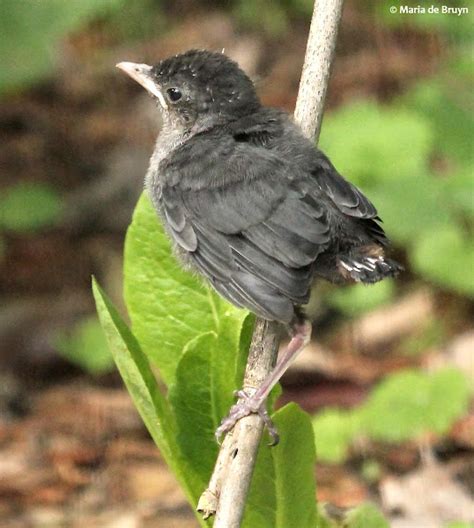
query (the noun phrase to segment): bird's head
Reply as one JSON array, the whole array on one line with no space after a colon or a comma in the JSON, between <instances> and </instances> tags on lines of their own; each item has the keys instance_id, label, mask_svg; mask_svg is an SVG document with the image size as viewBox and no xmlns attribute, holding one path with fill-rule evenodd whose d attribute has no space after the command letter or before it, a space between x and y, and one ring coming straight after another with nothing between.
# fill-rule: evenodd
<instances>
[{"instance_id":1,"label":"bird's head","mask_svg":"<svg viewBox=\"0 0 474 528\"><path fill-rule=\"evenodd\" d=\"M192 50L166 59L153 66L128 62L122 62L116 65L129 75L157 99L164 118L175 127L179 127L186 130L193 129L200 130L218 123L224 123L254 112L261 105L252 82L236 63L223 54L201 50Z\"/></svg>"}]
</instances>

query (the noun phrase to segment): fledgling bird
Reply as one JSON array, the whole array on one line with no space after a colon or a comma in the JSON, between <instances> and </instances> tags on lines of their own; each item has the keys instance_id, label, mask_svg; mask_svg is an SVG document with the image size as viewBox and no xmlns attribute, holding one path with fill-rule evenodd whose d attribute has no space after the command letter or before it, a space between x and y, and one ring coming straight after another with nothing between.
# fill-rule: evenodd
<instances>
[{"instance_id":1,"label":"fledgling bird","mask_svg":"<svg viewBox=\"0 0 474 528\"><path fill-rule=\"evenodd\" d=\"M323 153L317 150L285 112L262 106L252 82L236 63L223 54L200 50L192 50L161 61L154 66L124 62L116 65L146 88L156 99L164 120L146 176L146 188L180 258L207 278L213 288L234 305L247 309L264 319L278 321L286 325L292 337L275 368L261 386L251 393L238 392L239 400L217 430L218 435L229 431L238 419L253 412L261 414L276 442L276 433L265 410L265 400L292 360L310 339L311 328L302 307L308 302L313 281L320 277L336 283L353 282L373 283L396 274L402 269L398 263L386 257L384 250L388 243L375 208L362 192L342 177Z\"/></svg>"}]
</instances>

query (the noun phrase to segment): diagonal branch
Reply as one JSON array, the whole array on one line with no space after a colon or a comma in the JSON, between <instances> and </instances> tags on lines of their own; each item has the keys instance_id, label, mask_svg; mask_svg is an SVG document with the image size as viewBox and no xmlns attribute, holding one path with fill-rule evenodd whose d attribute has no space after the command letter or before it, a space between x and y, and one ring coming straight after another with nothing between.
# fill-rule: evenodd
<instances>
[{"instance_id":1,"label":"diagonal branch","mask_svg":"<svg viewBox=\"0 0 474 528\"><path fill-rule=\"evenodd\" d=\"M263 423L259 415L250 415L240 420L232 431L227 434L221 447L209 485L200 498L197 509L202 513L205 519L216 513L214 528L239 528L243 516L249 487L263 430ZM325 97L330 73L330 68L334 54L338 27L342 11L343 0L315 0L315 2L295 112L295 118L308 138L318 139L322 120ZM243 388L254 388L260 385L275 365L278 353L281 331L278 323L257 319L250 348L244 380Z\"/></svg>"}]
</instances>

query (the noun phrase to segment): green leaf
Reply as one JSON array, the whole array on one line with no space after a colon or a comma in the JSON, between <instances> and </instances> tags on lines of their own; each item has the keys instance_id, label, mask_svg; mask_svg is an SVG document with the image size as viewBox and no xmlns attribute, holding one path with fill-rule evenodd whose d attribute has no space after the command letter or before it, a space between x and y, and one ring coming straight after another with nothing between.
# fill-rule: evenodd
<instances>
[{"instance_id":1,"label":"green leaf","mask_svg":"<svg viewBox=\"0 0 474 528\"><path fill-rule=\"evenodd\" d=\"M242 324L240 336L239 349L239 356L236 363L235 382L236 386L240 388L242 386L246 365L251 343L256 320L256 316L252 313L248 313Z\"/></svg>"},{"instance_id":2,"label":"green leaf","mask_svg":"<svg viewBox=\"0 0 474 528\"><path fill-rule=\"evenodd\" d=\"M278 411L274 416L275 424L280 431L281 439L279 444L271 450L275 468L277 504L276 526L283 528L315 528L317 516L316 505L315 468L316 456L312 426L308 415L295 404L289 404Z\"/></svg>"},{"instance_id":3,"label":"green leaf","mask_svg":"<svg viewBox=\"0 0 474 528\"><path fill-rule=\"evenodd\" d=\"M474 261L474 241L463 233L462 227L455 224L447 224L432 232L425 235L414 248L410 256L413 268L418 272L434 282L465 295L474 296L474 276L466 271L473 269Z\"/></svg>"},{"instance_id":4,"label":"green leaf","mask_svg":"<svg viewBox=\"0 0 474 528\"><path fill-rule=\"evenodd\" d=\"M177 441L184 456L200 480L200 488L204 488L211 475L218 449L214 434L221 420L227 413L233 402L233 392L236 388L234 380L237 351L223 348L219 339L214 333L208 333L189 343L177 367L175 384L170 388L169 399L173 407L177 425Z\"/></svg>"},{"instance_id":5,"label":"green leaf","mask_svg":"<svg viewBox=\"0 0 474 528\"><path fill-rule=\"evenodd\" d=\"M260 528L276 528L276 517L277 503L275 479L275 470L272 457L269 446L261 442L258 450L256 463L247 500L246 507L242 524L242 528L253 528L258 526ZM278 433L282 434L281 429Z\"/></svg>"},{"instance_id":6,"label":"green leaf","mask_svg":"<svg viewBox=\"0 0 474 528\"><path fill-rule=\"evenodd\" d=\"M260 447L242 528L315 528L317 520L315 481L314 473L315 465L315 456L314 441L311 422L307 414L294 404L289 404L275 413L273 418L280 434L280 443L271 449L263 443Z\"/></svg>"},{"instance_id":7,"label":"green leaf","mask_svg":"<svg viewBox=\"0 0 474 528\"><path fill-rule=\"evenodd\" d=\"M182 268L182 264L178 263L171 251L169 239L165 233L150 202L148 195L144 193L136 207L132 223L127 233L125 248L125 297L134 332L148 357L157 365L164 380L169 385L173 383L176 369L184 349L189 342L205 333L213 332L219 335L221 349L237 350L240 337L240 330L247 313L232 306L207 287L199 278Z\"/></svg>"},{"instance_id":8,"label":"green leaf","mask_svg":"<svg viewBox=\"0 0 474 528\"><path fill-rule=\"evenodd\" d=\"M442 189L435 179L426 173L421 173L413 177L397 181L384 182L372 189L370 194L373 201L377 206L378 211L391 238L402 245L415 244L426 234L440 229L448 223L453 221L453 216L445 203L445 198L442 194Z\"/></svg>"},{"instance_id":9,"label":"green leaf","mask_svg":"<svg viewBox=\"0 0 474 528\"><path fill-rule=\"evenodd\" d=\"M175 383L171 386L168 399L171 402L177 425L177 443L188 465L188 471L192 472L198 488L202 490L210 478L218 450L214 434L216 429L234 402L233 394L236 389L241 387L243 370L239 366L240 361L238 351L228 348L223 348L219 336L211 332L198 337L187 345L176 370ZM246 357L253 327L254 316L249 315L241 331L242 358ZM269 471L273 472L273 463L267 455L262 453L259 457L266 462L259 462L268 468L269 463L272 467ZM272 391L269 406L273 405L277 392ZM268 479L269 472L265 470L263 479ZM266 497L271 501L275 501L275 497Z\"/></svg>"},{"instance_id":10,"label":"green leaf","mask_svg":"<svg viewBox=\"0 0 474 528\"><path fill-rule=\"evenodd\" d=\"M473 103L471 86L472 64L472 52L470 71L468 75L453 74L448 71L436 78L419 83L400 100L403 106L429 122L433 135L433 141L437 154L442 154L448 158L471 165L474 160L474 150L472 146L472 139L474 132L474 120L470 109Z\"/></svg>"},{"instance_id":11,"label":"green leaf","mask_svg":"<svg viewBox=\"0 0 474 528\"><path fill-rule=\"evenodd\" d=\"M200 484L185 458L181 454L176 441L176 422L168 403L160 391L148 361L136 339L122 320L117 311L95 280L93 280L93 291L99 318L107 338L111 352L124 382L144 423L166 462L172 470L179 481L191 504L196 504L201 491ZM208 526L205 522L199 519L202 526Z\"/></svg>"},{"instance_id":12,"label":"green leaf","mask_svg":"<svg viewBox=\"0 0 474 528\"><path fill-rule=\"evenodd\" d=\"M210 478L218 450L214 437L215 430L232 403L232 391L241 384L241 380L235 381L236 351L223 351L218 336L210 332L189 343L177 367L175 381L170 390L169 399L176 417L177 441L181 453L186 460L188 475L192 475L193 487L202 491ZM275 527L314 526L315 510L314 467L315 458L311 424L306 414L294 405L289 405L275 414L274 418L281 435L281 443L272 449L263 443L259 451L247 507L244 526ZM242 331L242 341L248 341L248 328L244 327ZM289 518L295 519L290 523Z\"/></svg>"},{"instance_id":13,"label":"green leaf","mask_svg":"<svg viewBox=\"0 0 474 528\"><path fill-rule=\"evenodd\" d=\"M52 226L58 221L61 213L62 207L61 199L57 192L48 186L43 184L27 183L22 183L8 188L0 198L0 228L18 232L33 232L43 228Z\"/></svg>"},{"instance_id":14,"label":"green leaf","mask_svg":"<svg viewBox=\"0 0 474 528\"><path fill-rule=\"evenodd\" d=\"M65 358L83 368L93 374L101 374L110 371L114 364L108 346L103 330L96 316L85 318L76 325L71 333L61 332L58 336L55 343L58 350Z\"/></svg>"},{"instance_id":15,"label":"green leaf","mask_svg":"<svg viewBox=\"0 0 474 528\"><path fill-rule=\"evenodd\" d=\"M348 528L389 528L388 522L380 511L372 503L365 503L350 511L347 516L344 525Z\"/></svg>"},{"instance_id":16,"label":"green leaf","mask_svg":"<svg viewBox=\"0 0 474 528\"><path fill-rule=\"evenodd\" d=\"M382 305L386 304L393 299L395 292L395 288L394 281L388 279L372 285L358 284L353 285L342 288L340 287L332 289L327 298L328 304L340 310L348 316L353 317L374 309Z\"/></svg>"},{"instance_id":17,"label":"green leaf","mask_svg":"<svg viewBox=\"0 0 474 528\"><path fill-rule=\"evenodd\" d=\"M320 144L321 149L330 157L338 171L351 181L368 189L373 186L389 180L397 182L402 178L413 178L426 171L428 157L433 146L433 136L428 121L424 117L400 108L382 106L370 101L360 101L343 107L335 112L329 113L325 118Z\"/></svg>"},{"instance_id":18,"label":"green leaf","mask_svg":"<svg viewBox=\"0 0 474 528\"><path fill-rule=\"evenodd\" d=\"M453 368L447 368L434 372L430 377L430 387L429 404L426 413L425 421L429 429L439 434L445 434L456 420L468 411L469 403L469 388L467 379L462 372ZM445 395L449 395L448 399Z\"/></svg>"},{"instance_id":19,"label":"green leaf","mask_svg":"<svg viewBox=\"0 0 474 528\"><path fill-rule=\"evenodd\" d=\"M440 434L444 434L456 419L467 411L469 392L466 379L461 372L453 369L445 369L432 374L414 371L404 371L390 376L376 387L360 411L361 424L359 429L373 439L398 442L418 437L423 434L430 431Z\"/></svg>"},{"instance_id":20,"label":"green leaf","mask_svg":"<svg viewBox=\"0 0 474 528\"><path fill-rule=\"evenodd\" d=\"M92 288L99 318L104 331L113 357L118 369L137 408L152 437L170 466L175 467L174 461L178 458L177 453L173 451L175 427L175 422L168 404L159 389L147 359L135 338L121 318L113 304L94 279Z\"/></svg>"},{"instance_id":21,"label":"green leaf","mask_svg":"<svg viewBox=\"0 0 474 528\"><path fill-rule=\"evenodd\" d=\"M456 420L467 412L469 400L469 389L467 381L463 374L455 369L444 369L431 374L413 370L402 371L389 376L374 389L364 404L358 408L348 411L342 411L335 409L327 409L317 414L313 419L318 459L329 462L340 463L347 457L349 447L357 436L362 435L377 440L392 442L399 442L416 438L428 432L445 434Z\"/></svg>"},{"instance_id":22,"label":"green leaf","mask_svg":"<svg viewBox=\"0 0 474 528\"><path fill-rule=\"evenodd\" d=\"M333 463L339 463L346 459L348 449L358 429L358 422L356 413L349 411L328 408L317 414L313 419L313 424L318 460Z\"/></svg>"}]
</instances>

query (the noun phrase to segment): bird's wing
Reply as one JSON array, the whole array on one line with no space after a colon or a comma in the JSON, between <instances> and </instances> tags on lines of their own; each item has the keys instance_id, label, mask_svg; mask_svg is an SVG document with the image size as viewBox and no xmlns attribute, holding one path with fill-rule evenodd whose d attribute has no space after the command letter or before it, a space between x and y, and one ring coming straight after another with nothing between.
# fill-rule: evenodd
<instances>
[{"instance_id":1,"label":"bird's wing","mask_svg":"<svg viewBox=\"0 0 474 528\"><path fill-rule=\"evenodd\" d=\"M176 184L163 186L162 204L171 234L179 246L188 251L195 264L221 294L235 304L245 307L266 318L289 322L294 314L293 305L307 303L312 277L312 264L329 243L329 228L324 207L304 190L297 175L297 169L292 164L261 148L236 143L224 162L222 157L214 163L206 162L207 173L213 175L209 185L205 186L191 178L203 178L198 172L198 164L191 164L179 185L168 167L168 179Z\"/></svg>"},{"instance_id":2,"label":"bird's wing","mask_svg":"<svg viewBox=\"0 0 474 528\"><path fill-rule=\"evenodd\" d=\"M320 187L333 202L340 211L349 216L362 219L372 219L377 218L377 211L373 204L364 196L362 192L340 175L326 156L318 151L317 155L318 163L313 174Z\"/></svg>"}]
</instances>

